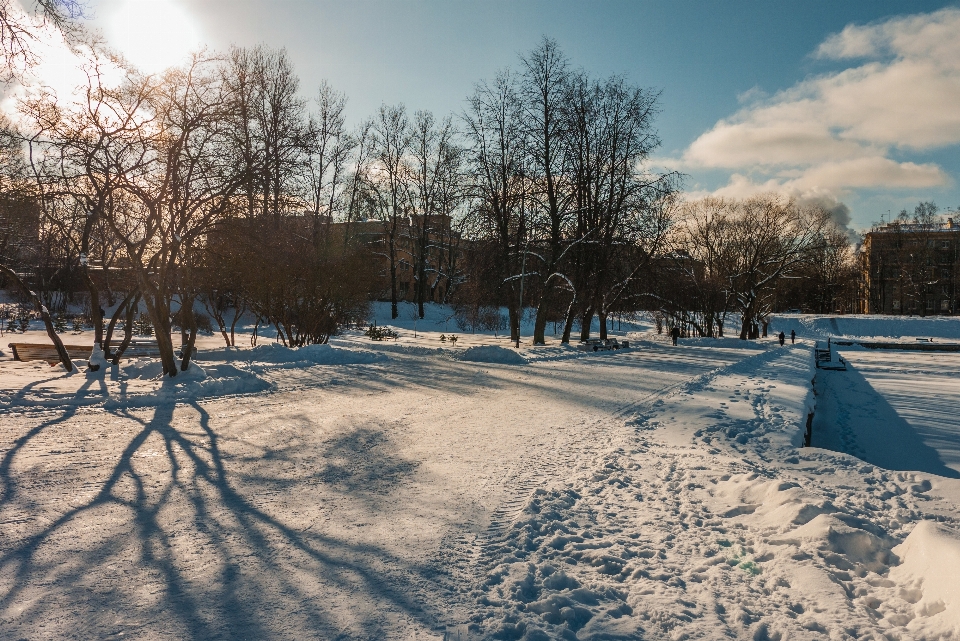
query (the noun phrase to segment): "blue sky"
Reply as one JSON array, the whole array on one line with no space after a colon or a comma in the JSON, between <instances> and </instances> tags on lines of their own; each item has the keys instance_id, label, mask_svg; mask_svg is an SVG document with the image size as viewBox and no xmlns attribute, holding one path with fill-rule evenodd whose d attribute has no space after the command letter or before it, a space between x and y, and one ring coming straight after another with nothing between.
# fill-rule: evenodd
<instances>
[{"instance_id":1,"label":"blue sky","mask_svg":"<svg viewBox=\"0 0 960 641\"><path fill-rule=\"evenodd\" d=\"M511 65L543 35L555 38L574 64L599 75L621 73L637 84L662 90L658 162L686 173L689 192L741 196L770 189L849 208L852 227L861 227L922 200L935 200L943 209L960 207L960 47L960 10L955 3L872 0L837 2L698 2L679 0L653 2L464 1L341 0L337 2L289 0L89 0L91 19L107 38L144 65L169 63L189 44L203 43L214 49L260 43L287 48L309 97L323 78L348 95L351 121L359 122L383 103L405 103L410 109L429 109L440 115L460 111L473 83ZM159 46L149 45L151 36L161 38Z\"/></svg>"}]
</instances>

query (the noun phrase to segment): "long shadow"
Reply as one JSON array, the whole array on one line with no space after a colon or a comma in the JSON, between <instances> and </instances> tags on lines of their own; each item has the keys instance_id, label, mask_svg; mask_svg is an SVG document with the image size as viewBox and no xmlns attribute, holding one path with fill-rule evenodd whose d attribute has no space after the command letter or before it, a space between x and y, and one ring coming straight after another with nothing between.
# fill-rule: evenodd
<instances>
[{"instance_id":1,"label":"long shadow","mask_svg":"<svg viewBox=\"0 0 960 641\"><path fill-rule=\"evenodd\" d=\"M433 569L411 565L380 546L357 544L317 532L301 531L256 506L256 495L246 495L232 482L207 410L194 402L188 409L170 402L158 405L148 420L123 409L111 414L138 423L141 429L131 438L93 497L63 512L57 519L0 552L0 613L16 612L16 631L0 622L0 638L5 627L16 638L36 635L54 615L74 626L70 636L81 638L104 637L132 612L145 631L192 639L329 638L382 638L389 635L378 613L387 608L428 628L435 626L441 613L429 611L416 595L433 579ZM148 599L138 592L137 582L111 581L112 585L91 587L91 578L110 565L123 567L134 577L147 577L162 588ZM139 471L136 460L159 440L170 467L158 484L157 475ZM385 470L368 469L346 474L347 488L373 476L408 474L414 467L396 459ZM1 510L17 499L16 480L11 471L16 452L7 452L3 465L6 487ZM374 606L372 611L358 610L349 602L336 603L336 613L325 600L338 593L365 594ZM347 459L378 436L370 431L352 436L339 446L339 453ZM192 411L198 415L199 437L175 428L173 412ZM20 439L19 448L46 427L70 419L72 411L33 430ZM102 515L121 513L104 532L91 534ZM77 528L87 531L88 538L76 543ZM193 560L199 549L202 554L200 565Z\"/></svg>"},{"instance_id":2,"label":"long shadow","mask_svg":"<svg viewBox=\"0 0 960 641\"><path fill-rule=\"evenodd\" d=\"M950 478L960 478L960 472L946 465L939 451L929 444L930 436L922 434L916 427L904 419L883 393L878 392L856 367L848 361L848 369L844 371L819 370L816 377L818 400L813 427L811 445L844 452L883 468L898 471L918 471ZM960 425L956 426L955 439L960 439Z\"/></svg>"}]
</instances>

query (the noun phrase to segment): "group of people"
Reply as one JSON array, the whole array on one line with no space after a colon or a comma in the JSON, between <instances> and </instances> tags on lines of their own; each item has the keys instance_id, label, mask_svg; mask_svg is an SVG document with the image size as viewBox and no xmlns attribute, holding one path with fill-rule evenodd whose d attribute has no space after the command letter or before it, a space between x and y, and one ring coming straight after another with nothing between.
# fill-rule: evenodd
<instances>
[{"instance_id":1,"label":"group of people","mask_svg":"<svg viewBox=\"0 0 960 641\"><path fill-rule=\"evenodd\" d=\"M781 331L778 336L780 346L783 346L785 343L785 335L783 331ZM791 344L795 343L796 334L795 330L791 330L790 335Z\"/></svg>"},{"instance_id":2,"label":"group of people","mask_svg":"<svg viewBox=\"0 0 960 641\"><path fill-rule=\"evenodd\" d=\"M676 346L681 333L679 326L675 325L671 331L672 344ZM785 334L782 330L778 335L779 343L782 347L785 343ZM795 344L796 334L795 330L791 330L790 335L791 344Z\"/></svg>"}]
</instances>

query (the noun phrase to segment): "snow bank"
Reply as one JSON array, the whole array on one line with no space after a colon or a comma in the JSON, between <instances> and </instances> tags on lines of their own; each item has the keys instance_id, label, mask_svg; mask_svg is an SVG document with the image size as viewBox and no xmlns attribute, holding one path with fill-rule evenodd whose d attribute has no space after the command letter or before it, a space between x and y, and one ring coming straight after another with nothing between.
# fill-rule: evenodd
<instances>
[{"instance_id":1,"label":"snow bank","mask_svg":"<svg viewBox=\"0 0 960 641\"><path fill-rule=\"evenodd\" d=\"M893 550L901 559L901 564L890 571L889 579L902 586L898 595L911 605L913 618L907 625L907 629L918 638L960 638L960 531L926 520L918 523L906 540Z\"/></svg>"},{"instance_id":2,"label":"snow bank","mask_svg":"<svg viewBox=\"0 0 960 641\"><path fill-rule=\"evenodd\" d=\"M122 371L128 383L117 393L112 390L105 402L106 407L148 406L164 402L189 402L197 399L264 392L272 388L271 384L254 373L227 363L212 364L192 362L188 368L174 377L162 377L162 367L158 359L142 359L128 363ZM155 382L159 379L159 387L141 384L132 386L129 381Z\"/></svg>"},{"instance_id":3,"label":"snow bank","mask_svg":"<svg viewBox=\"0 0 960 641\"><path fill-rule=\"evenodd\" d=\"M335 347L328 344L317 344L296 348L290 348L277 344L268 344L258 346L248 351L236 352L238 358L242 358L254 363L294 367L306 365L334 365L367 364L381 362L389 359L386 355L366 350Z\"/></svg>"},{"instance_id":4,"label":"snow bank","mask_svg":"<svg viewBox=\"0 0 960 641\"><path fill-rule=\"evenodd\" d=\"M769 331L773 333L783 331L789 336L791 329L796 331L799 338L825 338L829 336L838 336L863 338L874 337L898 338L932 337L944 339L960 339L960 318L943 316L923 317L872 315L778 315L771 318Z\"/></svg>"},{"instance_id":5,"label":"snow bank","mask_svg":"<svg viewBox=\"0 0 960 641\"><path fill-rule=\"evenodd\" d=\"M472 347L465 350L457 356L457 360L472 362L514 365L523 365L527 363L526 359L516 351L498 346L493 345Z\"/></svg>"}]
</instances>

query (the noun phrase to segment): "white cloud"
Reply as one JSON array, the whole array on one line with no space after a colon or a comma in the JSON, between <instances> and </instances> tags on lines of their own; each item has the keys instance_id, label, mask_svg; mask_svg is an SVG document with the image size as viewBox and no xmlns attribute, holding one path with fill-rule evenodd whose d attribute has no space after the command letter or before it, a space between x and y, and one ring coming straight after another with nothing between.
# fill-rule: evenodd
<instances>
[{"instance_id":1,"label":"white cloud","mask_svg":"<svg viewBox=\"0 0 960 641\"><path fill-rule=\"evenodd\" d=\"M960 145L960 32L960 9L945 9L934 13L902 17L871 25L852 25L826 39L814 53L817 58L855 63L841 71L812 77L770 97L759 97L700 136L671 166L687 169L707 168L735 170L728 185L719 191L729 196L773 189L797 195L814 192L840 194L861 188L928 188L950 184L952 178L937 165L895 161L893 156Z\"/></svg>"}]
</instances>

